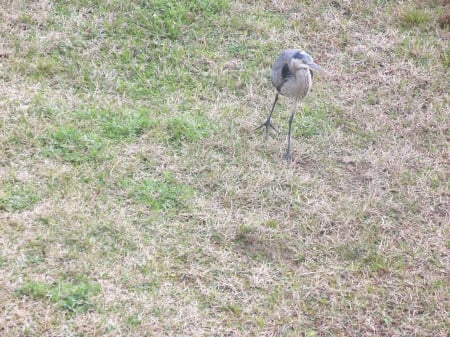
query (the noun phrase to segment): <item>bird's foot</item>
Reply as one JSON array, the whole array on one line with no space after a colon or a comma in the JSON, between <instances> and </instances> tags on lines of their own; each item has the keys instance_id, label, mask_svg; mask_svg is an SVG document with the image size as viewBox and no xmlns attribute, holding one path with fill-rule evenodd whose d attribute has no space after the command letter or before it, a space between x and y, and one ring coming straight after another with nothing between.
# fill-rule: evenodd
<instances>
[{"instance_id":1,"label":"bird's foot","mask_svg":"<svg viewBox=\"0 0 450 337\"><path fill-rule=\"evenodd\" d=\"M289 149L288 149L285 154L284 157L284 159L286 159L288 166L291 163L292 159L292 157Z\"/></svg>"},{"instance_id":2,"label":"bird's foot","mask_svg":"<svg viewBox=\"0 0 450 337\"><path fill-rule=\"evenodd\" d=\"M274 127L270 121L270 119L267 119L265 122L255 129L255 131L261 129L259 128L265 127L265 139L267 139L268 133L269 128L271 128L276 132L278 132L276 128Z\"/></svg>"}]
</instances>

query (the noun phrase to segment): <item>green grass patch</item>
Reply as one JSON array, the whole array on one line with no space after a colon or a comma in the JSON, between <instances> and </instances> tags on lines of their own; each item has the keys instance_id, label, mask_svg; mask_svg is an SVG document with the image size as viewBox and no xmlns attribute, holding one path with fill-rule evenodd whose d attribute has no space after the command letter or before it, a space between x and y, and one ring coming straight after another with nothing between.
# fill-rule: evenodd
<instances>
[{"instance_id":1,"label":"green grass patch","mask_svg":"<svg viewBox=\"0 0 450 337\"><path fill-rule=\"evenodd\" d=\"M305 105L302 112L298 113L294 116L293 127L293 135L300 137L311 138L315 136L318 136L329 131L331 127L328 117L327 110L322 106L318 106L312 107Z\"/></svg>"},{"instance_id":2,"label":"green grass patch","mask_svg":"<svg viewBox=\"0 0 450 337\"><path fill-rule=\"evenodd\" d=\"M67 311L70 313L81 313L90 311L94 308L93 297L100 294L101 290L99 285L95 282L91 281L84 277L80 277L73 280L59 280L54 283L48 283L33 281L26 281L18 290L18 295L23 296L29 296L38 300L45 300L57 304L60 309Z\"/></svg>"},{"instance_id":3,"label":"green grass patch","mask_svg":"<svg viewBox=\"0 0 450 337\"><path fill-rule=\"evenodd\" d=\"M214 125L209 121L201 114L197 115L188 114L184 114L173 118L169 120L167 126L168 142L172 145L179 146L187 142L192 142L201 140L211 135L214 129Z\"/></svg>"},{"instance_id":4,"label":"green grass patch","mask_svg":"<svg viewBox=\"0 0 450 337\"><path fill-rule=\"evenodd\" d=\"M197 23L204 24L224 11L230 8L230 2L226 0L213 1L207 0L197 0L186 2L180 2L172 0L167 1L161 0L133 2L125 4L115 2L98 4L107 12L110 11L116 12L116 20L108 23L105 28L108 36L116 38L120 38L128 36L133 36L136 38L144 38L155 41L165 39L175 41L184 36L191 26Z\"/></svg>"},{"instance_id":5,"label":"green grass patch","mask_svg":"<svg viewBox=\"0 0 450 337\"><path fill-rule=\"evenodd\" d=\"M182 209L186 209L189 205L189 201L195 194L195 190L184 184L177 182L175 178L170 174L166 174L164 179L144 179L143 181L130 183L132 185L130 194L134 200L142 204L148 205L152 209L156 211L164 211L170 213L176 213Z\"/></svg>"},{"instance_id":6,"label":"green grass patch","mask_svg":"<svg viewBox=\"0 0 450 337\"><path fill-rule=\"evenodd\" d=\"M414 8L410 8L401 13L399 18L401 23L403 27L411 28L423 26L429 22L431 21L431 16L426 12L420 9Z\"/></svg>"},{"instance_id":7,"label":"green grass patch","mask_svg":"<svg viewBox=\"0 0 450 337\"><path fill-rule=\"evenodd\" d=\"M36 203L38 203L41 199L39 191L39 187L32 184L12 182L4 183L0 190L0 210L4 210L10 212L14 212L32 209Z\"/></svg>"},{"instance_id":8,"label":"green grass patch","mask_svg":"<svg viewBox=\"0 0 450 337\"><path fill-rule=\"evenodd\" d=\"M104 151L106 144L104 140L95 132L87 132L72 126L60 126L50 131L47 135L42 137L41 140L43 147L43 154L50 157L56 157L75 164L105 159L106 156Z\"/></svg>"},{"instance_id":9,"label":"green grass patch","mask_svg":"<svg viewBox=\"0 0 450 337\"><path fill-rule=\"evenodd\" d=\"M159 0L154 0L148 3L144 3L142 8L144 16L140 18L141 22L145 23L154 38L166 38L171 40L175 40L181 37L185 33L184 28L188 27L196 21L208 20L213 16L217 15L230 7L229 2L224 0L214 1L206 0L197 0L188 2L184 2Z\"/></svg>"},{"instance_id":10,"label":"green grass patch","mask_svg":"<svg viewBox=\"0 0 450 337\"><path fill-rule=\"evenodd\" d=\"M106 138L117 141L122 140L133 140L140 136L147 130L157 125L157 122L149 117L147 109L141 109L136 111L101 109L90 109L88 110L77 113L76 116L82 120L93 125L93 129L100 135Z\"/></svg>"}]
</instances>

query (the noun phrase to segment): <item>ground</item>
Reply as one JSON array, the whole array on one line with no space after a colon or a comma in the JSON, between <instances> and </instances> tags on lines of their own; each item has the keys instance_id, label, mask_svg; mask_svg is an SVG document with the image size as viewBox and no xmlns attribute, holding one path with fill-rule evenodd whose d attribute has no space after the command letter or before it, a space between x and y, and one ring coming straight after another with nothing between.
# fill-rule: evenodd
<instances>
[{"instance_id":1,"label":"ground","mask_svg":"<svg viewBox=\"0 0 450 337\"><path fill-rule=\"evenodd\" d=\"M23 1L13 0L0 3L0 336L447 336L449 329L450 172L449 131L450 62L448 1L322 1L117 1ZM266 142L262 130L254 131L267 117L276 92L270 82L271 64L285 48L300 48L310 53L332 76L314 76L314 87L293 122L292 164L283 161L291 99L282 96L271 120L279 132L271 132Z\"/></svg>"}]
</instances>

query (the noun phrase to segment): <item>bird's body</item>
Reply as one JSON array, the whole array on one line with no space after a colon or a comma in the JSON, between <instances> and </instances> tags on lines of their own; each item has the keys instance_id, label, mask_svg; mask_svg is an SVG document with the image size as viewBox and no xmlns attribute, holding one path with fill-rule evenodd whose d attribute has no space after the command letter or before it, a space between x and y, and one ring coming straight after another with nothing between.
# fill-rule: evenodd
<instances>
[{"instance_id":1,"label":"bird's body","mask_svg":"<svg viewBox=\"0 0 450 337\"><path fill-rule=\"evenodd\" d=\"M258 127L258 129L265 126L265 134L267 139L269 127L274 128L270 121L276 103L280 94L286 96L291 97L295 99L293 108L289 120L288 143L286 154L286 158L289 164L291 157L290 149L291 127L292 122L298 101L304 99L308 94L312 86L313 71L318 71L325 72L320 66L315 63L310 55L300 50L294 49L287 49L277 58L272 68L272 83L277 91L271 111L265 123Z\"/></svg>"},{"instance_id":2,"label":"bird's body","mask_svg":"<svg viewBox=\"0 0 450 337\"><path fill-rule=\"evenodd\" d=\"M309 91L312 84L312 78L309 66L301 61L301 57L305 57L306 54L294 49L288 49L281 54L274 63L272 69L272 84L281 94L290 97L297 97L301 99L305 97Z\"/></svg>"},{"instance_id":3,"label":"bird's body","mask_svg":"<svg viewBox=\"0 0 450 337\"><path fill-rule=\"evenodd\" d=\"M289 73L289 77L285 78L285 79L280 88L279 92L283 95L299 99L302 99L306 97L310 90L312 85L312 77L310 72L309 67L303 64L295 64L299 60L294 59L290 62L294 64L290 68L295 69L293 73ZM287 64L286 65L286 69L288 69Z\"/></svg>"}]
</instances>

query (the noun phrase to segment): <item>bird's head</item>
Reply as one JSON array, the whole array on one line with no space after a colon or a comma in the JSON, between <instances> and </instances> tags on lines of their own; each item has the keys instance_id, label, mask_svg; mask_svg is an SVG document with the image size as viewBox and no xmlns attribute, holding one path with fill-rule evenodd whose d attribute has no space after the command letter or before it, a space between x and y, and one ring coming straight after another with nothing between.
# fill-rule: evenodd
<instances>
[{"instance_id":1,"label":"bird's head","mask_svg":"<svg viewBox=\"0 0 450 337\"><path fill-rule=\"evenodd\" d=\"M318 72L326 75L330 74L324 69L313 61L313 58L307 53L303 51L298 51L298 52L294 54L292 59L291 62L292 67L295 69L305 68L310 69L315 72Z\"/></svg>"}]
</instances>

